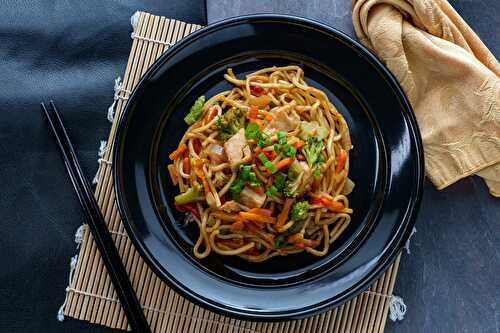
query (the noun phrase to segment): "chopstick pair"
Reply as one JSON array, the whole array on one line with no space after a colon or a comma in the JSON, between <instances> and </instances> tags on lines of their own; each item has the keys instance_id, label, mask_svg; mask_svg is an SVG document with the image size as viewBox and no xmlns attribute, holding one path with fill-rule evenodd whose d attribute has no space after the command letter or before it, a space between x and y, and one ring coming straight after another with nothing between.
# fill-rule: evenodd
<instances>
[{"instance_id":1,"label":"chopstick pair","mask_svg":"<svg viewBox=\"0 0 500 333\"><path fill-rule=\"evenodd\" d=\"M61 152L65 165L81 205L84 211L87 223L91 231L104 263L128 320L128 322L133 332L151 332L147 321L144 315L142 307L137 298L125 268L123 264L110 234L108 230L103 216L99 208L89 184L84 175L59 113L53 101L50 101L50 109L47 108L44 103L41 103L41 107L46 116Z\"/></svg>"}]
</instances>

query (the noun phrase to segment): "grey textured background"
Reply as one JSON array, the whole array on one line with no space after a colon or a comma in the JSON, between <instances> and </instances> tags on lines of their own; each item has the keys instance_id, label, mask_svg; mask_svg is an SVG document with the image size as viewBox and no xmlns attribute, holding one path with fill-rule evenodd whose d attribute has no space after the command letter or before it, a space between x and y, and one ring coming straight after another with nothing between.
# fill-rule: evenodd
<instances>
[{"instance_id":1,"label":"grey textured background","mask_svg":"<svg viewBox=\"0 0 500 333\"><path fill-rule=\"evenodd\" d=\"M410 255L403 255L399 276L395 288L395 293L403 298L408 307L406 318L401 322L387 324L387 332L429 333L434 332L500 332L500 318L498 306L500 302L500 200L490 196L482 180L476 177L470 177L442 191L436 191L430 183L426 182L421 212L417 224L418 231L412 240ZM351 0L252 0L207 0L207 14L209 23L233 16L256 13L283 13L304 16L322 21L353 36L351 17ZM500 51L500 0L458 0L450 2L479 35L498 58Z\"/></svg>"}]
</instances>

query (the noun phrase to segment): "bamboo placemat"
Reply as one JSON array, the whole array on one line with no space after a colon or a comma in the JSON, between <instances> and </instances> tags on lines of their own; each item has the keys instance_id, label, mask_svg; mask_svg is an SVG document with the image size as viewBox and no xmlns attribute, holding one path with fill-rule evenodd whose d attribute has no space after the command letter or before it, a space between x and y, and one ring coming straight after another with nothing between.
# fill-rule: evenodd
<instances>
[{"instance_id":1,"label":"bamboo placemat","mask_svg":"<svg viewBox=\"0 0 500 333\"><path fill-rule=\"evenodd\" d=\"M153 332L233 332L237 333L318 332L383 332L399 264L400 256L391 266L368 290L352 300L328 312L299 321L291 321L276 323L249 322L230 318L216 314L191 303L173 291L152 272L136 251L126 233L118 212L113 186L111 158L117 122L113 121L108 141L111 146L101 148L95 196L102 211L144 310ZM70 284L66 290L64 315L114 328L123 329L128 328L126 319L88 228L84 228L83 238L78 258L72 261L77 266L70 278ZM114 119L118 119L125 106L128 96L148 68L165 50L183 37L200 28L201 26L139 12L132 17L132 24L134 28L132 46L125 72L123 82L116 87L115 102L107 118L113 119L113 109L116 114Z\"/></svg>"}]
</instances>

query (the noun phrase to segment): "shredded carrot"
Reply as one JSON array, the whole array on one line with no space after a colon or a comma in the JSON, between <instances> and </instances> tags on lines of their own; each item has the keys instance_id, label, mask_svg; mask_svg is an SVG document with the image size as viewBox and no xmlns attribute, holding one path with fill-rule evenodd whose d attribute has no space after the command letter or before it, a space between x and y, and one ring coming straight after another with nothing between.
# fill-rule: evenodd
<instances>
[{"instance_id":1,"label":"shredded carrot","mask_svg":"<svg viewBox=\"0 0 500 333\"><path fill-rule=\"evenodd\" d=\"M189 157L185 157L183 160L183 172L187 174L189 174L191 170L190 159Z\"/></svg>"},{"instance_id":2,"label":"shredded carrot","mask_svg":"<svg viewBox=\"0 0 500 333\"><path fill-rule=\"evenodd\" d=\"M266 216L270 217L272 215L272 211L270 209L258 208L253 208L248 211L251 213L257 214L259 215Z\"/></svg>"},{"instance_id":3,"label":"shredded carrot","mask_svg":"<svg viewBox=\"0 0 500 333\"><path fill-rule=\"evenodd\" d=\"M254 105L252 105L248 114L248 118L251 120L256 120L258 115L258 107Z\"/></svg>"},{"instance_id":4,"label":"shredded carrot","mask_svg":"<svg viewBox=\"0 0 500 333\"><path fill-rule=\"evenodd\" d=\"M177 172L174 164L170 164L168 165L168 169L173 185L176 186L179 184Z\"/></svg>"},{"instance_id":5,"label":"shredded carrot","mask_svg":"<svg viewBox=\"0 0 500 333\"><path fill-rule=\"evenodd\" d=\"M275 166L278 171L284 169L288 167L293 163L293 159L291 158L285 158L277 162Z\"/></svg>"},{"instance_id":6,"label":"shredded carrot","mask_svg":"<svg viewBox=\"0 0 500 333\"><path fill-rule=\"evenodd\" d=\"M312 198L310 202L313 205L320 205L325 207L335 212L339 212L343 210L345 208L343 204L343 203L327 198L321 197L315 197L317 198Z\"/></svg>"},{"instance_id":7,"label":"shredded carrot","mask_svg":"<svg viewBox=\"0 0 500 333\"><path fill-rule=\"evenodd\" d=\"M300 140L298 141L294 144L294 146L297 150L298 149L302 148L305 144L306 143L302 140Z\"/></svg>"},{"instance_id":8,"label":"shredded carrot","mask_svg":"<svg viewBox=\"0 0 500 333\"><path fill-rule=\"evenodd\" d=\"M188 149L186 145L185 144L181 144L178 148L169 155L169 157L171 160L175 160L177 159Z\"/></svg>"},{"instance_id":9,"label":"shredded carrot","mask_svg":"<svg viewBox=\"0 0 500 333\"><path fill-rule=\"evenodd\" d=\"M291 235L287 238L287 242L293 244L303 240L304 238L303 234L301 233L297 233L292 235Z\"/></svg>"},{"instance_id":10,"label":"shredded carrot","mask_svg":"<svg viewBox=\"0 0 500 333\"><path fill-rule=\"evenodd\" d=\"M205 193L205 195L212 192L211 191L211 190L207 181L205 177L203 177L202 180L203 185Z\"/></svg>"},{"instance_id":11,"label":"shredded carrot","mask_svg":"<svg viewBox=\"0 0 500 333\"><path fill-rule=\"evenodd\" d=\"M268 223L272 224L276 223L276 217L264 216L258 214L247 212L240 212L239 214L241 218L245 219L246 220L259 222L264 223Z\"/></svg>"},{"instance_id":12,"label":"shredded carrot","mask_svg":"<svg viewBox=\"0 0 500 333\"><path fill-rule=\"evenodd\" d=\"M335 173L339 173L340 172L344 169L347 158L347 153L344 149L340 149L340 151L338 155L336 156L336 160Z\"/></svg>"},{"instance_id":13,"label":"shredded carrot","mask_svg":"<svg viewBox=\"0 0 500 333\"><path fill-rule=\"evenodd\" d=\"M243 230L244 224L244 222L242 220L238 220L231 225L231 229L234 231L239 231Z\"/></svg>"},{"instance_id":14,"label":"shredded carrot","mask_svg":"<svg viewBox=\"0 0 500 333\"><path fill-rule=\"evenodd\" d=\"M266 157L270 160L274 160L276 158L277 154L274 150L268 150L263 152Z\"/></svg>"},{"instance_id":15,"label":"shredded carrot","mask_svg":"<svg viewBox=\"0 0 500 333\"><path fill-rule=\"evenodd\" d=\"M303 241L299 242L294 243L294 245L296 248L303 249L305 248L305 245Z\"/></svg>"},{"instance_id":16,"label":"shredded carrot","mask_svg":"<svg viewBox=\"0 0 500 333\"><path fill-rule=\"evenodd\" d=\"M193 140L193 148L196 154L199 154L200 153L202 148L200 140L196 138L196 139Z\"/></svg>"},{"instance_id":17,"label":"shredded carrot","mask_svg":"<svg viewBox=\"0 0 500 333\"><path fill-rule=\"evenodd\" d=\"M285 201L283 208L281 212L278 217L277 222L276 224L278 228L283 226L288 218L289 212L294 200L293 198L287 198Z\"/></svg>"},{"instance_id":18,"label":"shredded carrot","mask_svg":"<svg viewBox=\"0 0 500 333\"><path fill-rule=\"evenodd\" d=\"M205 177L203 170L203 164L204 164L202 160L199 159L195 161L194 169L195 173L200 179L204 179Z\"/></svg>"},{"instance_id":19,"label":"shredded carrot","mask_svg":"<svg viewBox=\"0 0 500 333\"><path fill-rule=\"evenodd\" d=\"M326 207L331 210L335 212L339 212L343 210L345 208L343 204L343 203L337 201L326 199L324 199L322 200L325 206Z\"/></svg>"},{"instance_id":20,"label":"shredded carrot","mask_svg":"<svg viewBox=\"0 0 500 333\"><path fill-rule=\"evenodd\" d=\"M264 118L266 120L270 122L271 121L274 119L272 115L268 114L266 114Z\"/></svg>"},{"instance_id":21,"label":"shredded carrot","mask_svg":"<svg viewBox=\"0 0 500 333\"><path fill-rule=\"evenodd\" d=\"M259 96L263 94L264 93L264 89L262 87L258 86L251 86L250 89L252 94L256 96Z\"/></svg>"},{"instance_id":22,"label":"shredded carrot","mask_svg":"<svg viewBox=\"0 0 500 333\"><path fill-rule=\"evenodd\" d=\"M264 188L261 186L250 186L249 188L254 192L257 194L262 195L265 193Z\"/></svg>"}]
</instances>

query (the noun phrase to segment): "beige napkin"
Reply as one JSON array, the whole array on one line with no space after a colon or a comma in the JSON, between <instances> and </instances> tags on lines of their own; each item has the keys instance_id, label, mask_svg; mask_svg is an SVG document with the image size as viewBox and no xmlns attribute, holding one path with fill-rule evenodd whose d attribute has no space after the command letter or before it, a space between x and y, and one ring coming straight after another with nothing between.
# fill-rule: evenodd
<instances>
[{"instance_id":1,"label":"beige napkin","mask_svg":"<svg viewBox=\"0 0 500 333\"><path fill-rule=\"evenodd\" d=\"M478 37L446 0L353 0L353 24L358 37L364 45L372 49L383 61L397 78L408 96L415 112L423 139L427 175L439 190L465 177L474 174L484 177L492 195L500 196L500 64ZM498 31L499 27L491 26Z\"/></svg>"}]
</instances>

